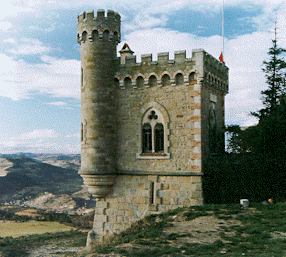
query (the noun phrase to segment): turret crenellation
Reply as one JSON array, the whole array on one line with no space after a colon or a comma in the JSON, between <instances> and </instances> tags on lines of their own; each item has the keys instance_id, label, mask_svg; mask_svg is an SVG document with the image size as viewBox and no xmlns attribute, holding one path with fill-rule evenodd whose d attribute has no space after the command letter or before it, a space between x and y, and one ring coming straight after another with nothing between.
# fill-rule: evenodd
<instances>
[{"instance_id":1,"label":"turret crenellation","mask_svg":"<svg viewBox=\"0 0 286 257\"><path fill-rule=\"evenodd\" d=\"M85 36L91 41L98 39L101 40L106 39L110 41L114 40L116 43L120 43L120 28L121 18L118 13L111 10L107 10L107 16L104 9L99 9L97 12L97 16L95 17L93 9L79 14L78 19L78 43L85 42ZM87 34L87 36L84 35Z\"/></svg>"},{"instance_id":2,"label":"turret crenellation","mask_svg":"<svg viewBox=\"0 0 286 257\"><path fill-rule=\"evenodd\" d=\"M107 15L105 15L105 11L104 9L101 9L97 10L97 16L94 16L94 10L90 10L82 12L78 15L78 20L79 24L81 22L98 21L112 21L121 23L120 22L121 16L116 12L115 12L112 10L107 10Z\"/></svg>"}]
</instances>

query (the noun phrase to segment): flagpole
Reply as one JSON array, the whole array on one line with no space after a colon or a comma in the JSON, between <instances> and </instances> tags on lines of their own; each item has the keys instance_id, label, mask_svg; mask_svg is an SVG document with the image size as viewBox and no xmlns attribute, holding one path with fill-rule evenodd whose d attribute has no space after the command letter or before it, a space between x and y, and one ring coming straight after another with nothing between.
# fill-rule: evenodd
<instances>
[{"instance_id":1,"label":"flagpole","mask_svg":"<svg viewBox=\"0 0 286 257\"><path fill-rule=\"evenodd\" d=\"M222 7L222 51L224 57L224 0L223 0Z\"/></svg>"}]
</instances>

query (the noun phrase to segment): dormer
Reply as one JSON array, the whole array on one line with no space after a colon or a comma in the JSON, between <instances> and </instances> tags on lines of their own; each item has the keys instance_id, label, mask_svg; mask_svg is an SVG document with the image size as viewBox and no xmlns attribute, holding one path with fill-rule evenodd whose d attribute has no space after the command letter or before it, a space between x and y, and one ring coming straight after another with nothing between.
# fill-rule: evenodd
<instances>
[{"instance_id":1,"label":"dormer","mask_svg":"<svg viewBox=\"0 0 286 257\"><path fill-rule=\"evenodd\" d=\"M125 43L120 51L119 50L120 56L121 64L125 64L126 60L125 62L127 56L132 56L134 52L131 50L127 43Z\"/></svg>"}]
</instances>

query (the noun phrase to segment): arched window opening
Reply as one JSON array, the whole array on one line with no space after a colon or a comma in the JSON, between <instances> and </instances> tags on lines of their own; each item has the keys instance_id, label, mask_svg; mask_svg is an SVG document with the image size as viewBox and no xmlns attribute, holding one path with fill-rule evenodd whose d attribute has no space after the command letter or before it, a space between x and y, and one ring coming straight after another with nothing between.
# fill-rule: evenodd
<instances>
[{"instance_id":1,"label":"arched window opening","mask_svg":"<svg viewBox=\"0 0 286 257\"><path fill-rule=\"evenodd\" d=\"M114 83L117 88L118 86L119 88L119 81L116 77L114 80Z\"/></svg>"},{"instance_id":2,"label":"arched window opening","mask_svg":"<svg viewBox=\"0 0 286 257\"><path fill-rule=\"evenodd\" d=\"M138 76L138 78L136 80L136 84L137 88L143 87L144 83L144 80L142 76Z\"/></svg>"},{"instance_id":3,"label":"arched window opening","mask_svg":"<svg viewBox=\"0 0 286 257\"><path fill-rule=\"evenodd\" d=\"M150 87L157 86L157 79L155 75L151 75L149 78L149 85Z\"/></svg>"},{"instance_id":4,"label":"arched window opening","mask_svg":"<svg viewBox=\"0 0 286 257\"><path fill-rule=\"evenodd\" d=\"M106 29L103 33L103 39L105 40L109 40L109 31L107 30Z\"/></svg>"},{"instance_id":5,"label":"arched window opening","mask_svg":"<svg viewBox=\"0 0 286 257\"><path fill-rule=\"evenodd\" d=\"M142 128L142 143L143 147L142 152L145 153L151 153L152 151L152 129L150 124L149 123L145 123Z\"/></svg>"},{"instance_id":6,"label":"arched window opening","mask_svg":"<svg viewBox=\"0 0 286 257\"><path fill-rule=\"evenodd\" d=\"M197 74L195 72L191 72L189 75L189 83L192 84L196 84L197 82Z\"/></svg>"},{"instance_id":7,"label":"arched window opening","mask_svg":"<svg viewBox=\"0 0 286 257\"><path fill-rule=\"evenodd\" d=\"M99 40L98 39L98 31L96 30L95 29L92 33L92 37L93 41Z\"/></svg>"},{"instance_id":8,"label":"arched window opening","mask_svg":"<svg viewBox=\"0 0 286 257\"><path fill-rule=\"evenodd\" d=\"M130 78L128 77L127 76L124 80L124 85L126 89L128 89L132 88L132 82Z\"/></svg>"},{"instance_id":9,"label":"arched window opening","mask_svg":"<svg viewBox=\"0 0 286 257\"><path fill-rule=\"evenodd\" d=\"M176 84L177 86L185 84L184 83L184 78L182 74L180 73L178 73L175 78Z\"/></svg>"},{"instance_id":10,"label":"arched window opening","mask_svg":"<svg viewBox=\"0 0 286 257\"><path fill-rule=\"evenodd\" d=\"M87 32L85 30L82 34L82 39L84 43L87 39Z\"/></svg>"},{"instance_id":11,"label":"arched window opening","mask_svg":"<svg viewBox=\"0 0 286 257\"><path fill-rule=\"evenodd\" d=\"M168 74L164 74L162 78L162 86L166 86L170 85L170 78Z\"/></svg>"},{"instance_id":12,"label":"arched window opening","mask_svg":"<svg viewBox=\"0 0 286 257\"><path fill-rule=\"evenodd\" d=\"M164 107L155 102L150 102L152 103L146 104L145 108L140 111L144 113L142 117L140 132L141 138L139 148L139 152L136 153L136 159L170 159L169 147L170 145L168 134L169 135L170 131L168 128L169 120L169 116Z\"/></svg>"},{"instance_id":13,"label":"arched window opening","mask_svg":"<svg viewBox=\"0 0 286 257\"><path fill-rule=\"evenodd\" d=\"M114 32L114 36L113 36L115 41L118 41L118 33L116 32Z\"/></svg>"},{"instance_id":14,"label":"arched window opening","mask_svg":"<svg viewBox=\"0 0 286 257\"><path fill-rule=\"evenodd\" d=\"M156 153L160 152L164 152L164 129L163 124L159 123L158 122L155 126L154 130L155 142L155 151Z\"/></svg>"}]
</instances>

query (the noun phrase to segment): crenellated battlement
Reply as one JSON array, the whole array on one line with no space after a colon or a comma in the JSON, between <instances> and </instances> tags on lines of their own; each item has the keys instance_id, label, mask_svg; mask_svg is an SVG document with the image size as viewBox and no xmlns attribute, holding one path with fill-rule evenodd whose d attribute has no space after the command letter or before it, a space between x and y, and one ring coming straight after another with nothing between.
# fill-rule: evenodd
<instances>
[{"instance_id":1,"label":"crenellated battlement","mask_svg":"<svg viewBox=\"0 0 286 257\"><path fill-rule=\"evenodd\" d=\"M77 38L79 44L86 42L86 40L93 41L97 40L102 41L108 40L109 41L114 41L119 44L120 40L120 29L121 17L118 13L111 10L107 10L107 16L104 9L99 9L97 12L97 16L94 15L94 11L92 10L87 11L83 12L78 15L78 31Z\"/></svg>"},{"instance_id":2,"label":"crenellated battlement","mask_svg":"<svg viewBox=\"0 0 286 257\"><path fill-rule=\"evenodd\" d=\"M122 56L116 59L115 62L120 68L116 74L116 83L121 89L136 88L148 88L158 84L159 87L168 85L172 86L181 85L189 85L196 84L201 82L205 85L215 88L226 93L228 92L228 67L202 49L193 49L191 58L186 58L186 50L174 51L174 59L169 58L169 52L162 52L157 54L157 61L153 60L152 54L141 54L141 62L136 62L136 55L131 54L127 56ZM122 58L124 58L124 62L122 62Z\"/></svg>"},{"instance_id":3,"label":"crenellated battlement","mask_svg":"<svg viewBox=\"0 0 286 257\"><path fill-rule=\"evenodd\" d=\"M123 58L125 58L125 62L121 63L119 58L118 62L120 62L122 67L142 66L146 65L150 66L151 65L166 65L171 64L186 63L184 62L190 63L194 61L192 58L186 58L186 51L184 50L182 51L175 51L175 58L172 60L169 59L169 52L162 52L157 54L157 61L153 60L153 55L151 54L142 54L141 57L141 62L136 62L136 55L130 55Z\"/></svg>"},{"instance_id":4,"label":"crenellated battlement","mask_svg":"<svg viewBox=\"0 0 286 257\"><path fill-rule=\"evenodd\" d=\"M228 70L227 66L212 56L201 49L194 49L192 52L192 57L187 59L186 54L186 50L175 51L174 54L174 59L169 59L170 52L161 52L157 54L157 61L153 60L153 56L150 52L150 54L142 54L141 57L141 62L136 62L137 56L135 55L126 56L125 59L125 63L121 63L121 67L130 67L134 66L151 65L158 65L179 64L195 62L195 57L196 53L201 51L204 53L204 57L207 62L207 66L208 64L213 70L217 70L221 72L223 71L224 72Z\"/></svg>"}]
</instances>

